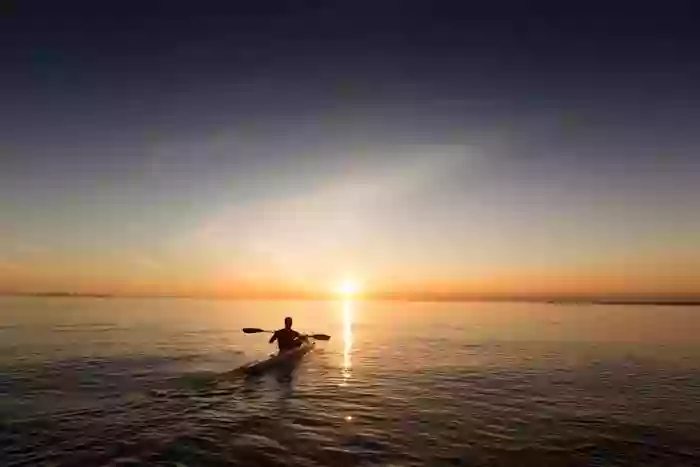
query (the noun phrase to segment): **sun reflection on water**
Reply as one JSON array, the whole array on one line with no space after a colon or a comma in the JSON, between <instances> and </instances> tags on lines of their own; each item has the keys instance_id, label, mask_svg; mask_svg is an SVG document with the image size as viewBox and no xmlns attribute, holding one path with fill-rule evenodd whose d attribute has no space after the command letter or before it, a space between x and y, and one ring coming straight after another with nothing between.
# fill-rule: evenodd
<instances>
[{"instance_id":1,"label":"sun reflection on water","mask_svg":"<svg viewBox=\"0 0 700 467\"><path fill-rule=\"evenodd\" d=\"M352 330L353 320L353 303L351 299L347 298L342 301L343 313L343 336L344 340L342 373L343 379L343 385L345 385L352 375L352 362L351 358L353 342L353 334Z\"/></svg>"}]
</instances>

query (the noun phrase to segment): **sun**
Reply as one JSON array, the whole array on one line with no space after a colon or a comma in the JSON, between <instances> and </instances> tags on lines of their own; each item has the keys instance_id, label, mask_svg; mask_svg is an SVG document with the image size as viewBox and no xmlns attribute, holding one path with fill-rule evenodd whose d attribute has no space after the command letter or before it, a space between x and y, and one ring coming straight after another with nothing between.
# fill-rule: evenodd
<instances>
[{"instance_id":1,"label":"sun","mask_svg":"<svg viewBox=\"0 0 700 467\"><path fill-rule=\"evenodd\" d=\"M346 278L337 284L335 289L338 294L345 298L355 297L360 291L360 286L358 282L352 279Z\"/></svg>"}]
</instances>

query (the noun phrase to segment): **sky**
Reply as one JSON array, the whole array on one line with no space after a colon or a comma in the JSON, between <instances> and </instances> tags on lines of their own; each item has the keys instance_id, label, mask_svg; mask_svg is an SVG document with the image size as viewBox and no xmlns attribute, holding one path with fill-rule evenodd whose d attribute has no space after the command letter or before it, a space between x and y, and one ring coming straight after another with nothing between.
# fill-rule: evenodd
<instances>
[{"instance_id":1,"label":"sky","mask_svg":"<svg viewBox=\"0 0 700 467\"><path fill-rule=\"evenodd\" d=\"M59 291L145 295L274 296L323 294L345 277L358 281L368 295L442 297L563 296L700 297L700 36L690 9L636 5L617 10L520 2L334 2L330 1L230 2L193 8L191 2L103 3L12 1L0 6L0 291Z\"/></svg>"}]
</instances>

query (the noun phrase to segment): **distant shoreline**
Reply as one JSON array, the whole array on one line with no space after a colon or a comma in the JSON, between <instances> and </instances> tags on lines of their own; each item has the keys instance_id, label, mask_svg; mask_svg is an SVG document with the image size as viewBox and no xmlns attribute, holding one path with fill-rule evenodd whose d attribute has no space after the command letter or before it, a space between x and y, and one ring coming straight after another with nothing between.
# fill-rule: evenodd
<instances>
[{"instance_id":1,"label":"distant shoreline","mask_svg":"<svg viewBox=\"0 0 700 467\"><path fill-rule=\"evenodd\" d=\"M660 306L700 306L700 299L611 299L581 298L538 298L516 297L410 297L365 296L356 299L370 301L423 302L503 302L526 303L543 303L564 305L573 304L606 305L637 305ZM94 294L59 292L40 292L34 293L12 292L0 292L0 296L47 298L88 298L111 299L184 299L207 300L256 301L318 301L337 300L337 297L325 296L276 296L264 297L246 296L234 297L158 295L128 295Z\"/></svg>"}]
</instances>

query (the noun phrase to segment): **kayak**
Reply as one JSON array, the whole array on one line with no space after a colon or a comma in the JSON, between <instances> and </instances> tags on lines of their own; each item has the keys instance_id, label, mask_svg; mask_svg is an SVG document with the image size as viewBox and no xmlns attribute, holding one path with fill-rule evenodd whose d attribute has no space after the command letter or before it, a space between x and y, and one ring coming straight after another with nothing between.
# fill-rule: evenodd
<instances>
[{"instance_id":1,"label":"kayak","mask_svg":"<svg viewBox=\"0 0 700 467\"><path fill-rule=\"evenodd\" d=\"M315 345L314 341L309 340L296 348L274 354L267 359L255 362L248 365L244 368L246 374L257 375L276 369L291 368L303 357L314 349Z\"/></svg>"}]
</instances>

